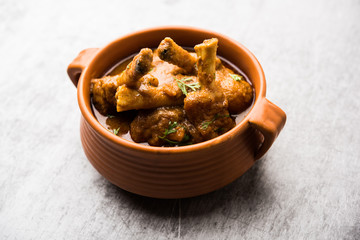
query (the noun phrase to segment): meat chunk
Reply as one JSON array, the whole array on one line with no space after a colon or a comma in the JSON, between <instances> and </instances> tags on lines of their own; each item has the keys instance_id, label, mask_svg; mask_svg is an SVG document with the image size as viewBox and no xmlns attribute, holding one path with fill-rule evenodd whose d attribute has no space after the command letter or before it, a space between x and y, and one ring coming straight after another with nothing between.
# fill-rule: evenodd
<instances>
[{"instance_id":1,"label":"meat chunk","mask_svg":"<svg viewBox=\"0 0 360 240\"><path fill-rule=\"evenodd\" d=\"M147 48L143 48L138 55L136 55L132 61L131 61L127 67L120 75L118 84L121 85L126 85L127 87L135 89L139 87L139 79L151 70L153 58L153 53L151 49Z\"/></svg>"},{"instance_id":2,"label":"meat chunk","mask_svg":"<svg viewBox=\"0 0 360 240\"><path fill-rule=\"evenodd\" d=\"M130 110L149 109L166 106L177 106L182 104L184 97L181 92L181 91L177 86L172 72L164 72L164 68L169 71L169 69L176 70L175 66L165 66L170 64L163 61L157 56L151 57L153 64L148 64L145 66L152 66L147 73L143 74L140 78L134 81L129 77L135 75L131 73L131 69L137 69L133 66L142 59L149 60L146 58L136 58L128 65L131 66L120 75L119 86L115 94L116 102L116 108L118 112ZM162 80L158 81L158 76ZM137 74L138 78L141 75ZM131 80L124 80L125 79L129 79Z\"/></svg>"},{"instance_id":3,"label":"meat chunk","mask_svg":"<svg viewBox=\"0 0 360 240\"><path fill-rule=\"evenodd\" d=\"M165 106L172 106L181 105L183 101L183 96L179 95L171 96L161 89L152 86L148 86L142 85L141 89L137 90L129 88L123 85L118 88L116 93L117 105L117 111L120 112L130 110L148 109Z\"/></svg>"},{"instance_id":4,"label":"meat chunk","mask_svg":"<svg viewBox=\"0 0 360 240\"><path fill-rule=\"evenodd\" d=\"M106 115L111 112L115 111L116 107L116 100L115 95L118 85L118 76L105 76L105 77L97 79L92 79L91 82L91 87L92 97L93 103L96 108L101 114Z\"/></svg>"},{"instance_id":5,"label":"meat chunk","mask_svg":"<svg viewBox=\"0 0 360 240\"><path fill-rule=\"evenodd\" d=\"M217 75L215 81L221 88L228 102L228 109L231 114L236 114L241 112L245 110L252 104L253 96L253 89L249 83L241 76L233 73L230 69L221 66L219 70L217 70L216 75Z\"/></svg>"},{"instance_id":6,"label":"meat chunk","mask_svg":"<svg viewBox=\"0 0 360 240\"><path fill-rule=\"evenodd\" d=\"M185 70L187 74L194 74L196 71L195 67L196 65L197 59L188 52L181 47L176 44L171 38L167 37L165 39L161 41L160 45L158 47L157 52L160 58L163 60L178 66L184 69Z\"/></svg>"},{"instance_id":7,"label":"meat chunk","mask_svg":"<svg viewBox=\"0 0 360 240\"><path fill-rule=\"evenodd\" d=\"M184 100L184 107L187 116L204 138L206 140L211 139L227 131L235 126L235 122L230 116L228 110L228 103L220 87L215 80L216 62L217 38L206 40L201 44L195 46L195 50L198 56L197 69L198 67L198 78L201 86L200 90L189 93Z\"/></svg>"},{"instance_id":8,"label":"meat chunk","mask_svg":"<svg viewBox=\"0 0 360 240\"><path fill-rule=\"evenodd\" d=\"M91 92L93 96L93 101L94 105L99 112L104 115L114 111L117 104L117 99L116 95L117 89L120 85L124 85L128 88L135 88L140 86L139 79L144 75L150 70L153 56L152 50L147 48L141 50L139 54L135 56L131 63L130 62L128 66L120 75L112 76L106 76L102 78L96 79L91 80Z\"/></svg>"},{"instance_id":9,"label":"meat chunk","mask_svg":"<svg viewBox=\"0 0 360 240\"><path fill-rule=\"evenodd\" d=\"M131 138L136 142L148 142L151 146L174 145L184 145L195 142L199 142L202 140L201 136L191 124L190 122L186 120L184 110L180 107L164 107L153 110L141 110L131 124L130 129Z\"/></svg>"},{"instance_id":10,"label":"meat chunk","mask_svg":"<svg viewBox=\"0 0 360 240\"><path fill-rule=\"evenodd\" d=\"M213 39L204 40L203 44L199 44L194 47L196 53L198 57L197 63L198 73L197 72L200 85L210 89L214 87L214 82L216 75L216 56L217 46L218 40L215 38L211 38Z\"/></svg>"},{"instance_id":11,"label":"meat chunk","mask_svg":"<svg viewBox=\"0 0 360 240\"><path fill-rule=\"evenodd\" d=\"M189 119L194 125L201 134L205 140L208 140L218 136L226 132L235 126L235 121L231 117L226 107L227 106L226 101L219 101L213 93L208 90L203 90L195 92L189 93L185 100L184 108Z\"/></svg>"}]
</instances>

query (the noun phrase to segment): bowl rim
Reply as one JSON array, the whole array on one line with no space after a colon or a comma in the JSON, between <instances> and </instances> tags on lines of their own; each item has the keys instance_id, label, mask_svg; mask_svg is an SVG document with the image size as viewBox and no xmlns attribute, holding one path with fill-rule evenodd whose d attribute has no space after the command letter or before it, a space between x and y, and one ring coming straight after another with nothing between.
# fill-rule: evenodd
<instances>
[{"instance_id":1,"label":"bowl rim","mask_svg":"<svg viewBox=\"0 0 360 240\"><path fill-rule=\"evenodd\" d=\"M188 26L159 26L136 31L122 36L110 42L98 50L83 71L80 77L77 88L77 94L79 107L83 116L88 124L99 134L103 137L118 145L121 145L127 148L132 149L137 151L160 154L184 153L202 150L231 139L234 134L245 129L249 122L251 114L256 106L260 104L261 98L265 98L266 92L266 84L264 72L258 60L245 46L233 39L220 33L214 31ZM87 104L85 100L85 87L84 79L88 74L88 69L91 69L91 65L98 59L102 52L116 44L119 41L128 38L142 35L150 32L159 31L169 31L176 30L194 32L199 32L223 38L237 46L239 48L250 58L259 75L260 88L250 110L242 120L233 128L227 132L215 138L203 142L185 146L173 147L163 147L149 146L129 141L113 134L106 129L98 122L91 109L91 104Z\"/></svg>"}]
</instances>

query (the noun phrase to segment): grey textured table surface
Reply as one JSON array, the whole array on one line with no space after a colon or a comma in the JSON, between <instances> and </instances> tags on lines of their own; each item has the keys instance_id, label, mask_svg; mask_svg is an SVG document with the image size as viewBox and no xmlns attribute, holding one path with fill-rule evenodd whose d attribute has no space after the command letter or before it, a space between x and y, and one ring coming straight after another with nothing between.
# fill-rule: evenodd
<instances>
[{"instance_id":1,"label":"grey textured table surface","mask_svg":"<svg viewBox=\"0 0 360 240\"><path fill-rule=\"evenodd\" d=\"M0 0L0 115L0 239L249 239L360 239L360 23L360 1L340 1L223 1L141 1L20 1ZM247 46L259 59L267 77L267 97L286 111L288 118L287 124L269 152L244 175L225 188L203 196L178 200L157 200L134 195L115 187L98 174L86 159L81 147L79 132L80 112L77 105L76 90L66 75L66 67L79 51L85 48L102 46L119 36L148 27L168 24L189 25L213 30L232 37Z\"/></svg>"}]
</instances>

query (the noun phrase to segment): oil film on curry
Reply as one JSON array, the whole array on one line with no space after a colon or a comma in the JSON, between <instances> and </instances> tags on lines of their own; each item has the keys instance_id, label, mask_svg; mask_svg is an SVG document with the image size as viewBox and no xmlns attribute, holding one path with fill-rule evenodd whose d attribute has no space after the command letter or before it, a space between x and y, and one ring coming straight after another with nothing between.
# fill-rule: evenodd
<instances>
[{"instance_id":1,"label":"oil film on curry","mask_svg":"<svg viewBox=\"0 0 360 240\"><path fill-rule=\"evenodd\" d=\"M216 55L218 43L218 39L214 38L205 40L194 47L195 52L190 49L185 49L177 45L172 39L167 37L160 44L157 49L142 48L139 53L120 62L101 78L91 79L91 89L93 110L99 122L107 129L115 134L128 140L153 146L182 146L202 142L216 137L226 132L235 126L242 118L253 102L254 91L245 74L230 63Z\"/></svg>"}]
</instances>

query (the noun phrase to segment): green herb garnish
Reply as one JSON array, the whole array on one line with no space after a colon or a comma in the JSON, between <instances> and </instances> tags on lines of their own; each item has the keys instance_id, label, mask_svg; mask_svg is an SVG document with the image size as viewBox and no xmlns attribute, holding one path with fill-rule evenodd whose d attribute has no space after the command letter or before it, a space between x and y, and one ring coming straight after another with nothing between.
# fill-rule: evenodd
<instances>
[{"instance_id":1,"label":"green herb garnish","mask_svg":"<svg viewBox=\"0 0 360 240\"><path fill-rule=\"evenodd\" d=\"M189 83L185 83L192 80L192 78L186 78L184 77L183 79L179 80L175 78L174 78L176 81L178 86L183 93L185 95L189 94L188 93L186 88L188 87L189 88L193 91L197 91L195 90L200 89L200 86L198 82Z\"/></svg>"},{"instance_id":2,"label":"green herb garnish","mask_svg":"<svg viewBox=\"0 0 360 240\"><path fill-rule=\"evenodd\" d=\"M159 138L171 144L172 145L178 145L179 142L175 141L173 141L164 137L162 137L160 136Z\"/></svg>"},{"instance_id":3,"label":"green herb garnish","mask_svg":"<svg viewBox=\"0 0 360 240\"><path fill-rule=\"evenodd\" d=\"M216 120L220 118L230 117L230 115L222 115L216 114L213 119L209 120L211 121L206 121L202 122L201 126L199 126L203 129L207 129L209 126L211 124Z\"/></svg>"},{"instance_id":4,"label":"green herb garnish","mask_svg":"<svg viewBox=\"0 0 360 240\"><path fill-rule=\"evenodd\" d=\"M165 137L170 134L176 132L176 131L175 127L176 128L178 124L176 121L172 123L173 122L169 121L169 125L168 129L166 129L164 133L164 137Z\"/></svg>"},{"instance_id":5,"label":"green herb garnish","mask_svg":"<svg viewBox=\"0 0 360 240\"><path fill-rule=\"evenodd\" d=\"M160 138L168 143L173 146L177 146L176 145L180 146L184 146L194 144L190 141L190 136L186 134L181 142L177 141L173 141L169 139L161 137L158 138Z\"/></svg>"},{"instance_id":6,"label":"green herb garnish","mask_svg":"<svg viewBox=\"0 0 360 240\"><path fill-rule=\"evenodd\" d=\"M202 122L201 127L203 129L207 129L210 124L216 120L212 119L213 120L209 121Z\"/></svg>"},{"instance_id":7,"label":"green herb garnish","mask_svg":"<svg viewBox=\"0 0 360 240\"><path fill-rule=\"evenodd\" d=\"M113 132L116 136L120 130L120 127L116 129L113 129Z\"/></svg>"},{"instance_id":8,"label":"green herb garnish","mask_svg":"<svg viewBox=\"0 0 360 240\"><path fill-rule=\"evenodd\" d=\"M108 118L114 118L116 116L112 115L107 115Z\"/></svg>"},{"instance_id":9,"label":"green herb garnish","mask_svg":"<svg viewBox=\"0 0 360 240\"><path fill-rule=\"evenodd\" d=\"M176 129L175 129L178 124L176 121L172 123L173 122L169 121L169 125L167 129L165 129L164 134L163 136L159 136L159 138L167 142L172 144L176 144L176 142L168 139L167 136L172 133L176 132Z\"/></svg>"},{"instance_id":10,"label":"green herb garnish","mask_svg":"<svg viewBox=\"0 0 360 240\"><path fill-rule=\"evenodd\" d=\"M240 81L244 80L244 77L240 75L236 74L230 74L231 77L236 81Z\"/></svg>"},{"instance_id":11,"label":"green herb garnish","mask_svg":"<svg viewBox=\"0 0 360 240\"><path fill-rule=\"evenodd\" d=\"M180 146L189 145L193 143L189 142L190 138L190 136L186 134L181 142L177 141L174 141L167 138L168 135L177 131L176 128L178 125L178 123L176 121L174 122L169 121L169 126L166 130L165 128L164 134L163 136L159 136L159 138L165 141L171 145L178 145Z\"/></svg>"}]
</instances>

